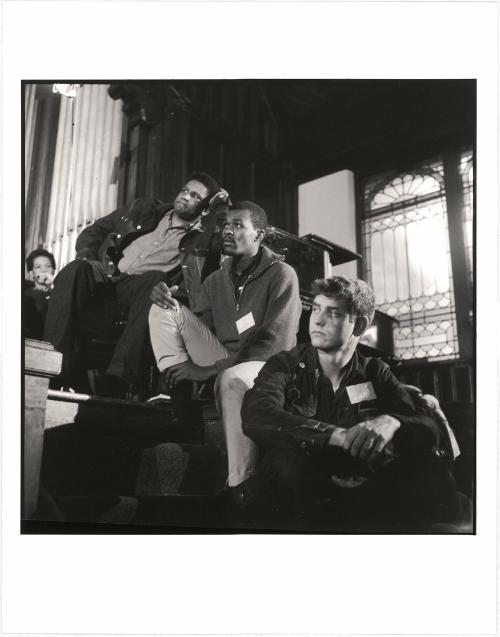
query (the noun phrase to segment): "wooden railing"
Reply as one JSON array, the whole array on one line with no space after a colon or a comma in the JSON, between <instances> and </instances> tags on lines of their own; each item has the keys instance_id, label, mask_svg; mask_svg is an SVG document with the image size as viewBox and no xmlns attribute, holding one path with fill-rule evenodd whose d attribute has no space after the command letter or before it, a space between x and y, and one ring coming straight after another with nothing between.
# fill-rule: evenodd
<instances>
[{"instance_id":1,"label":"wooden railing","mask_svg":"<svg viewBox=\"0 0 500 637\"><path fill-rule=\"evenodd\" d=\"M394 367L394 372L402 382L418 386L423 392L435 395L441 403L459 402L473 405L475 398L474 366L471 360L465 359L458 359L432 362L426 359L417 359L419 360L404 361L397 363Z\"/></svg>"}]
</instances>

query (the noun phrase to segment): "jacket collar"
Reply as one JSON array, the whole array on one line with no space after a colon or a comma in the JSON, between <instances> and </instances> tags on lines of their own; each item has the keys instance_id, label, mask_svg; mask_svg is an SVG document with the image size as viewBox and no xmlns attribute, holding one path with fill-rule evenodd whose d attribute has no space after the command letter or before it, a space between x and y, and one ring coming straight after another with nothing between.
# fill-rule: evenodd
<instances>
[{"instance_id":1,"label":"jacket collar","mask_svg":"<svg viewBox=\"0 0 500 637\"><path fill-rule=\"evenodd\" d=\"M346 377L352 382L360 379L364 379L365 375L365 371L368 359L359 353L357 348L347 365ZM297 361L295 366L303 369L308 372L314 372L319 369L319 359L317 351L310 343L304 347Z\"/></svg>"},{"instance_id":2,"label":"jacket collar","mask_svg":"<svg viewBox=\"0 0 500 637\"><path fill-rule=\"evenodd\" d=\"M255 271L251 274L251 278L254 278L259 275L270 266L279 261L284 261L284 256L275 253L266 246L261 244L262 253L261 257L260 262ZM232 266L233 261L233 257L225 257L222 263L221 267L225 270L230 274Z\"/></svg>"}]
</instances>

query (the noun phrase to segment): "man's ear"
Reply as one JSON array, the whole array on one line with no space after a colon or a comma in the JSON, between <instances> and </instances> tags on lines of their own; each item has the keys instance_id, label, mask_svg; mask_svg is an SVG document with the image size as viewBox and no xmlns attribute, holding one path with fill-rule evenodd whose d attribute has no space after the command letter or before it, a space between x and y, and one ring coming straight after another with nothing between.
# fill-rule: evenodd
<instances>
[{"instance_id":1,"label":"man's ear","mask_svg":"<svg viewBox=\"0 0 500 637\"><path fill-rule=\"evenodd\" d=\"M355 324L353 332L353 336L359 337L367 330L370 325L370 322L367 316L358 316L355 320Z\"/></svg>"},{"instance_id":2,"label":"man's ear","mask_svg":"<svg viewBox=\"0 0 500 637\"><path fill-rule=\"evenodd\" d=\"M254 241L257 242L257 241L262 242L263 239L265 235L265 233L263 229L259 229L258 228L256 237Z\"/></svg>"}]
</instances>

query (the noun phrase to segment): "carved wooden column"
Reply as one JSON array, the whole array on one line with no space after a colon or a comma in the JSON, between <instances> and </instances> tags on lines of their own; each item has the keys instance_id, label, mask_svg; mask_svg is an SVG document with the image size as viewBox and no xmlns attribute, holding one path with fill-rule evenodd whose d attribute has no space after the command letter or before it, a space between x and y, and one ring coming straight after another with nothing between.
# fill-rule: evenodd
<instances>
[{"instance_id":1,"label":"carved wooden column","mask_svg":"<svg viewBox=\"0 0 500 637\"><path fill-rule=\"evenodd\" d=\"M31 519L36 509L38 498L41 463L42 459L44 427L48 386L50 378L56 376L60 373L62 361L62 354L54 350L49 343L27 339L25 339L25 359L24 412L23 435L23 492L22 519Z\"/></svg>"}]
</instances>

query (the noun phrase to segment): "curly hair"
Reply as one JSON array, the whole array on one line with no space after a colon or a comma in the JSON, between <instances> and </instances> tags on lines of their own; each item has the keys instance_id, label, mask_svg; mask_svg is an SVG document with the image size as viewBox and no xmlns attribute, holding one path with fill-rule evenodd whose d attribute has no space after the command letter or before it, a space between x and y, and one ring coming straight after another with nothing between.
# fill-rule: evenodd
<instances>
[{"instance_id":1,"label":"curly hair","mask_svg":"<svg viewBox=\"0 0 500 637\"><path fill-rule=\"evenodd\" d=\"M370 286L362 280L343 276L334 276L330 278L316 279L312 285L312 292L316 295L320 294L325 296L343 299L346 301L349 314L352 316L365 316L372 320L375 312L375 298L374 293Z\"/></svg>"},{"instance_id":2,"label":"curly hair","mask_svg":"<svg viewBox=\"0 0 500 637\"><path fill-rule=\"evenodd\" d=\"M211 196L218 192L220 188L216 180L212 176L205 172L201 171L193 171L189 176L186 183L193 180L201 183L207 188L208 192L208 196Z\"/></svg>"},{"instance_id":3,"label":"curly hair","mask_svg":"<svg viewBox=\"0 0 500 637\"><path fill-rule=\"evenodd\" d=\"M55 259L52 253L44 249L41 248L33 250L27 257L26 260L27 271L29 272L33 270L34 264L34 260L38 257L43 256L48 258L50 262L53 269L56 270L56 266Z\"/></svg>"}]
</instances>

